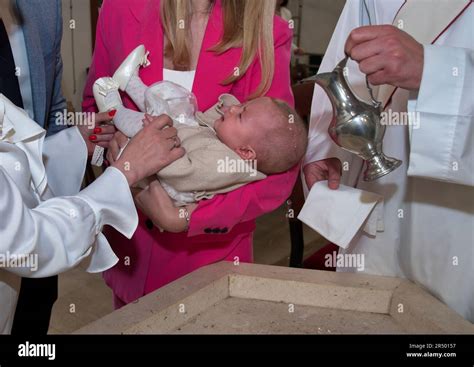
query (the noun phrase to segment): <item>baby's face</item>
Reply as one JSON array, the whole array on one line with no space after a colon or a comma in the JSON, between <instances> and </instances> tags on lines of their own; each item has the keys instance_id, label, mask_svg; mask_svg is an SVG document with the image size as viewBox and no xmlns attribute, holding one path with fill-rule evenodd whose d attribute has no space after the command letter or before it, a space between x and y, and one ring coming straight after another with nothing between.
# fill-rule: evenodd
<instances>
[{"instance_id":1,"label":"baby's face","mask_svg":"<svg viewBox=\"0 0 474 367\"><path fill-rule=\"evenodd\" d=\"M229 147L234 150L246 146L250 146L252 142L258 141L265 130L259 128L259 124L265 123L265 116L268 116L269 108L274 108L272 101L268 98L259 98L240 105L221 108L222 117L215 121L214 125L218 138Z\"/></svg>"}]
</instances>

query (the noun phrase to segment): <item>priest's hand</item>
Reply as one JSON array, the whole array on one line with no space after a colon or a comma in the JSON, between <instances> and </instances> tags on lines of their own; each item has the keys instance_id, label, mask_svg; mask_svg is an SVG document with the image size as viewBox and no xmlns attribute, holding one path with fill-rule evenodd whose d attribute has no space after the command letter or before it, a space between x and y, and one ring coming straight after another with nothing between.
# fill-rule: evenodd
<instances>
[{"instance_id":1,"label":"priest's hand","mask_svg":"<svg viewBox=\"0 0 474 367\"><path fill-rule=\"evenodd\" d=\"M330 158L322 160L313 162L306 165L303 169L304 174L306 183L309 190L317 182L325 180L328 180L328 184L329 188L335 190L339 188L340 181L341 175L341 168L342 168L340 160L336 158Z\"/></svg>"},{"instance_id":2,"label":"priest's hand","mask_svg":"<svg viewBox=\"0 0 474 367\"><path fill-rule=\"evenodd\" d=\"M379 25L377 26L365 26L354 29L350 34L346 42L345 49L346 54L359 63L359 69L365 74L367 74L369 82L374 85L388 84L409 90L419 90L422 78L424 58L424 50L423 45L419 43L407 33L392 25Z\"/></svg>"}]
</instances>

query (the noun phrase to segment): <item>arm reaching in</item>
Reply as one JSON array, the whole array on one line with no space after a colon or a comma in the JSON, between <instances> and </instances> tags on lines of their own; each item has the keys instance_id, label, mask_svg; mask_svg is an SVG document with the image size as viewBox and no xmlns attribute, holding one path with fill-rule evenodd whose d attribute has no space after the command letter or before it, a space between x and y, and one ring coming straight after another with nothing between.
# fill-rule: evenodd
<instances>
[{"instance_id":1,"label":"arm reaching in","mask_svg":"<svg viewBox=\"0 0 474 367\"><path fill-rule=\"evenodd\" d=\"M182 207L175 207L172 200L160 184L158 180L154 179L146 189L138 191L138 192L135 196L135 201L141 210L149 215L149 217L157 227L169 232L177 233L186 231L188 228L188 221L197 204L193 204Z\"/></svg>"},{"instance_id":2,"label":"arm reaching in","mask_svg":"<svg viewBox=\"0 0 474 367\"><path fill-rule=\"evenodd\" d=\"M341 161L337 158L329 158L309 163L305 166L303 170L308 190L317 182L325 180L328 180L328 185L330 189L337 190L339 187L341 176Z\"/></svg>"}]
</instances>

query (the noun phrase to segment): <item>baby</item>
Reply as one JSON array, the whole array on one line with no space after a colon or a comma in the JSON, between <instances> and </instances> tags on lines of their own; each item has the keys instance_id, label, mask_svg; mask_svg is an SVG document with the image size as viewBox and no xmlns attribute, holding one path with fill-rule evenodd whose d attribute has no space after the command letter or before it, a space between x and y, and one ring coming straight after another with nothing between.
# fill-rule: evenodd
<instances>
[{"instance_id":1,"label":"baby","mask_svg":"<svg viewBox=\"0 0 474 367\"><path fill-rule=\"evenodd\" d=\"M117 70L112 78L106 77L98 79L94 85L94 95L100 111L115 109L114 123L119 130L129 137L133 137L143 126L146 114L156 116L168 114L172 119L182 146L186 151L185 155L157 173L160 183L178 207L212 197L216 194L228 192L248 183L263 179L266 175L280 173L288 170L300 161L305 152L307 144L307 133L304 124L295 111L282 101L266 97L257 98L242 104L233 96L228 94L221 95L217 103L206 112L198 112L196 100L193 94L186 89L172 82L164 81L156 83L149 87L144 84L138 75L139 67L149 65L145 48L141 45L132 52ZM133 111L124 107L119 94L119 89L127 93L142 112Z\"/></svg>"}]
</instances>

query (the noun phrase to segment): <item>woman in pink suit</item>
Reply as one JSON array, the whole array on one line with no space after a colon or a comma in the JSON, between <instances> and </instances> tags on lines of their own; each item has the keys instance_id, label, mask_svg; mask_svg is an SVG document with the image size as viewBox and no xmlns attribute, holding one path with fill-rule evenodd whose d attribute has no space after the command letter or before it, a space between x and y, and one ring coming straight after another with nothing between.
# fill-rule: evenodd
<instances>
[{"instance_id":1,"label":"woman in pink suit","mask_svg":"<svg viewBox=\"0 0 474 367\"><path fill-rule=\"evenodd\" d=\"M95 51L84 94L83 111L94 111L96 108L92 92L93 83L99 77L112 75L123 60L138 45L143 43L150 52L150 66L140 70L140 76L148 85L170 77L170 73L181 71L188 74L193 71L192 91L197 97L199 110L206 110L215 104L221 93L232 93L242 102L260 95L275 97L294 105L289 72L292 34L287 22L273 15L275 0L254 1L242 0L161 0L106 0L102 7L98 24ZM252 262L252 238L256 218L279 207L290 195L300 168L296 166L286 173L275 175L223 195L218 195L210 200L202 200L192 213L187 232L179 233L160 232L147 217L154 211L152 203L147 207L142 206L139 227L130 241L117 232L107 231L107 237L121 261L103 276L114 292L116 308L132 301L158 288L203 266L223 260ZM190 27L185 37L177 31L182 26L181 19L185 27ZM136 109L132 101L124 95L124 105ZM257 45L262 45L258 53Z\"/></svg>"}]
</instances>

